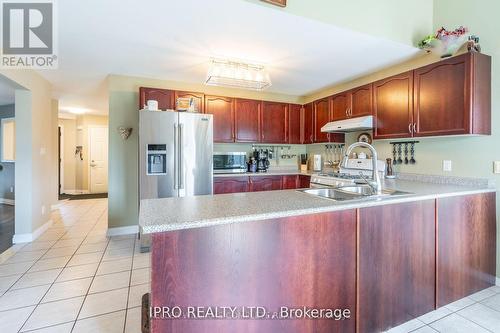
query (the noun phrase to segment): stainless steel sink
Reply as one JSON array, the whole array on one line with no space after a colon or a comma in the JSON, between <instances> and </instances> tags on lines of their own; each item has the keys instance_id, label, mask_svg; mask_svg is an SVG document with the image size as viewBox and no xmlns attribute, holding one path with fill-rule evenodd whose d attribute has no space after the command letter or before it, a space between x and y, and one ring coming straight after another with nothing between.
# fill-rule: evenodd
<instances>
[{"instance_id":1,"label":"stainless steel sink","mask_svg":"<svg viewBox=\"0 0 500 333\"><path fill-rule=\"evenodd\" d=\"M399 191L391 189L383 189L382 194L377 195L370 186L366 185L353 185L351 186L347 186L336 188L327 188L307 189L299 190L299 191L313 195L326 198L337 201L359 200L371 198L379 198L389 196L398 196L412 194L408 192Z\"/></svg>"}]
</instances>

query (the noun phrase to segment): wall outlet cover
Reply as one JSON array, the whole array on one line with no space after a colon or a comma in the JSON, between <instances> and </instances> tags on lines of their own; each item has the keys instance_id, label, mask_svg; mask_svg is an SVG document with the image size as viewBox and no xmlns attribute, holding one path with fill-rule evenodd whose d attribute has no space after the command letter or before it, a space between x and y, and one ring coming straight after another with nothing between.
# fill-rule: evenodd
<instances>
[{"instance_id":1,"label":"wall outlet cover","mask_svg":"<svg viewBox=\"0 0 500 333\"><path fill-rule=\"evenodd\" d=\"M44 204L41 209L42 216L43 215L45 215L46 208Z\"/></svg>"},{"instance_id":2,"label":"wall outlet cover","mask_svg":"<svg viewBox=\"0 0 500 333\"><path fill-rule=\"evenodd\" d=\"M443 160L443 171L447 172L451 172L452 170L452 161L450 160Z\"/></svg>"},{"instance_id":3,"label":"wall outlet cover","mask_svg":"<svg viewBox=\"0 0 500 333\"><path fill-rule=\"evenodd\" d=\"M496 174L500 174L500 161L494 161L494 168L493 172Z\"/></svg>"}]
</instances>

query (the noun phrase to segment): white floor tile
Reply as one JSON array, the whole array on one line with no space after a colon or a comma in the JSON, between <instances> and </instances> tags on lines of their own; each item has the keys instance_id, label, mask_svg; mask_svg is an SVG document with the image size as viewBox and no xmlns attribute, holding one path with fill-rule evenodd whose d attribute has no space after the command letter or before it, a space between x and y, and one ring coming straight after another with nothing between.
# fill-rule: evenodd
<instances>
[{"instance_id":1,"label":"white floor tile","mask_svg":"<svg viewBox=\"0 0 500 333\"><path fill-rule=\"evenodd\" d=\"M72 256L76 251L78 247L79 246L69 246L71 247L55 248L51 249L41 258L46 259L64 256Z\"/></svg>"},{"instance_id":2,"label":"white floor tile","mask_svg":"<svg viewBox=\"0 0 500 333\"><path fill-rule=\"evenodd\" d=\"M89 253L98 252L102 252L106 249L107 243L108 242L99 242L101 243L85 244L81 245L79 249L78 249L76 253L78 254Z\"/></svg>"},{"instance_id":3,"label":"white floor tile","mask_svg":"<svg viewBox=\"0 0 500 333\"><path fill-rule=\"evenodd\" d=\"M111 261L101 262L97 271L97 275L101 275L106 274L119 272L126 271L130 271L132 266L132 258L125 258L127 259L123 259Z\"/></svg>"},{"instance_id":4,"label":"white floor tile","mask_svg":"<svg viewBox=\"0 0 500 333\"><path fill-rule=\"evenodd\" d=\"M126 319L125 332L123 333L136 333L141 332L141 318L142 314L140 306L135 308L129 309L127 311Z\"/></svg>"},{"instance_id":5,"label":"white floor tile","mask_svg":"<svg viewBox=\"0 0 500 333\"><path fill-rule=\"evenodd\" d=\"M417 319L414 319L409 321L391 329L385 332L392 333L406 333L415 330L424 326L425 326L425 323Z\"/></svg>"},{"instance_id":6,"label":"white floor tile","mask_svg":"<svg viewBox=\"0 0 500 333\"><path fill-rule=\"evenodd\" d=\"M131 285L130 283L131 286L141 284L150 283L150 268L144 268L142 269L132 270Z\"/></svg>"},{"instance_id":7,"label":"white floor tile","mask_svg":"<svg viewBox=\"0 0 500 333\"><path fill-rule=\"evenodd\" d=\"M68 264L68 267L79 265L89 264L93 263L97 263L101 260L103 253L101 252L94 252L96 253L76 254L75 254Z\"/></svg>"},{"instance_id":8,"label":"white floor tile","mask_svg":"<svg viewBox=\"0 0 500 333\"><path fill-rule=\"evenodd\" d=\"M423 315L417 318L426 324L429 324L446 316L451 314L453 312L446 307L442 307L430 312Z\"/></svg>"},{"instance_id":9,"label":"white floor tile","mask_svg":"<svg viewBox=\"0 0 500 333\"><path fill-rule=\"evenodd\" d=\"M64 257L58 257L47 259L43 259L39 260L32 266L28 272L34 272L38 271L54 269L58 268L62 268L67 264L71 257L70 256L66 256Z\"/></svg>"},{"instance_id":10,"label":"white floor tile","mask_svg":"<svg viewBox=\"0 0 500 333\"><path fill-rule=\"evenodd\" d=\"M10 275L12 276L0 277L0 292L6 291L8 289L22 276L20 275Z\"/></svg>"},{"instance_id":11,"label":"white floor tile","mask_svg":"<svg viewBox=\"0 0 500 333\"><path fill-rule=\"evenodd\" d=\"M44 286L40 286L29 288L15 290L9 291L0 297L0 311L18 308L34 305L39 303L43 296L47 291L51 285L46 285Z\"/></svg>"},{"instance_id":12,"label":"white floor tile","mask_svg":"<svg viewBox=\"0 0 500 333\"><path fill-rule=\"evenodd\" d=\"M432 328L440 332L447 333L472 333L470 332L479 333L488 333L488 331L480 326L468 320L463 317L456 314L451 314L429 325L432 327Z\"/></svg>"},{"instance_id":13,"label":"white floor tile","mask_svg":"<svg viewBox=\"0 0 500 333\"><path fill-rule=\"evenodd\" d=\"M133 269L146 268L152 267L151 266L151 257L150 253L145 253L141 254L138 254L134 255L133 262Z\"/></svg>"},{"instance_id":14,"label":"white floor tile","mask_svg":"<svg viewBox=\"0 0 500 333\"><path fill-rule=\"evenodd\" d=\"M28 332L32 333L71 333L72 327L73 329L74 322L70 322L64 324L52 326L44 328L31 331Z\"/></svg>"},{"instance_id":15,"label":"white floor tile","mask_svg":"<svg viewBox=\"0 0 500 333\"><path fill-rule=\"evenodd\" d=\"M91 277L87 278L55 283L51 286L49 290L42 300L42 303L54 301L58 300L86 295L89 289L92 279Z\"/></svg>"},{"instance_id":16,"label":"white floor tile","mask_svg":"<svg viewBox=\"0 0 500 333\"><path fill-rule=\"evenodd\" d=\"M488 288L473 294L469 296L472 299L477 302L479 302L487 298L495 295L497 293L493 290Z\"/></svg>"},{"instance_id":17,"label":"white floor tile","mask_svg":"<svg viewBox=\"0 0 500 333\"><path fill-rule=\"evenodd\" d=\"M113 250L107 249L105 253L104 254L102 261L108 261L124 259L128 259L133 257L133 249L125 249L121 248L123 249L115 249Z\"/></svg>"},{"instance_id":18,"label":"white floor tile","mask_svg":"<svg viewBox=\"0 0 500 333\"><path fill-rule=\"evenodd\" d=\"M81 311L79 317L81 319L120 310L124 310L126 306L128 294L128 288L124 288L106 292L88 295L84 303Z\"/></svg>"},{"instance_id":19,"label":"white floor tile","mask_svg":"<svg viewBox=\"0 0 500 333\"><path fill-rule=\"evenodd\" d=\"M0 277L13 275L22 274L26 272L32 265L32 263L30 262L24 262L22 263L8 264L4 264L0 265Z\"/></svg>"},{"instance_id":20,"label":"white floor tile","mask_svg":"<svg viewBox=\"0 0 500 333\"><path fill-rule=\"evenodd\" d=\"M460 310L475 303L475 301L468 297L466 297L459 300L446 305L444 306L453 312L459 311Z\"/></svg>"},{"instance_id":21,"label":"white floor tile","mask_svg":"<svg viewBox=\"0 0 500 333\"><path fill-rule=\"evenodd\" d=\"M495 294L497 295L488 298L482 301L481 304L483 304L500 312L500 294Z\"/></svg>"},{"instance_id":22,"label":"white floor tile","mask_svg":"<svg viewBox=\"0 0 500 333\"><path fill-rule=\"evenodd\" d=\"M71 239L61 239L56 242L52 247L53 248L71 247L78 246L81 244L84 238L73 238Z\"/></svg>"},{"instance_id":23,"label":"white floor tile","mask_svg":"<svg viewBox=\"0 0 500 333\"><path fill-rule=\"evenodd\" d=\"M500 333L500 312L499 312L479 303L477 303L456 313L491 331L496 333Z\"/></svg>"},{"instance_id":24,"label":"white floor tile","mask_svg":"<svg viewBox=\"0 0 500 333\"><path fill-rule=\"evenodd\" d=\"M152 292L151 291L151 289L150 284L144 284L142 285L138 285L130 287L128 303L128 308L139 307L142 305L142 298L144 294Z\"/></svg>"},{"instance_id":25,"label":"white floor tile","mask_svg":"<svg viewBox=\"0 0 500 333\"><path fill-rule=\"evenodd\" d=\"M98 263L94 263L92 264L69 267L64 268L60 275L56 281L59 282L90 277L94 276L98 266Z\"/></svg>"},{"instance_id":26,"label":"white floor tile","mask_svg":"<svg viewBox=\"0 0 500 333\"><path fill-rule=\"evenodd\" d=\"M130 278L130 271L123 272L115 273L104 275L96 276L93 281L90 289L90 293L97 293L111 290L120 288L124 288L129 286Z\"/></svg>"},{"instance_id":27,"label":"white floor tile","mask_svg":"<svg viewBox=\"0 0 500 333\"><path fill-rule=\"evenodd\" d=\"M45 254L46 250L36 250L38 251L23 252L19 252L14 255L5 262L7 264L23 262L34 262L40 258Z\"/></svg>"},{"instance_id":28,"label":"white floor tile","mask_svg":"<svg viewBox=\"0 0 500 333\"><path fill-rule=\"evenodd\" d=\"M30 315L35 307L31 305L30 307L26 307L18 309L0 312L0 332L5 333L17 333L23 325L26 320Z\"/></svg>"},{"instance_id":29,"label":"white floor tile","mask_svg":"<svg viewBox=\"0 0 500 333\"><path fill-rule=\"evenodd\" d=\"M429 326L424 326L416 330L412 331L412 333L436 333L438 332L431 327Z\"/></svg>"},{"instance_id":30,"label":"white floor tile","mask_svg":"<svg viewBox=\"0 0 500 333\"><path fill-rule=\"evenodd\" d=\"M120 311L95 317L79 320L76 323L74 328L73 333L89 333L93 332L98 333L102 332L109 333L122 333L124 328L125 316L125 311ZM140 333L140 331L136 331L135 333Z\"/></svg>"},{"instance_id":31,"label":"white floor tile","mask_svg":"<svg viewBox=\"0 0 500 333\"><path fill-rule=\"evenodd\" d=\"M62 270L63 269L55 269L30 273L24 274L12 287L12 289L18 289L42 285L50 284L54 282Z\"/></svg>"},{"instance_id":32,"label":"white floor tile","mask_svg":"<svg viewBox=\"0 0 500 333\"><path fill-rule=\"evenodd\" d=\"M33 313L23 327L22 331L32 330L46 327L64 323L76 320L79 311L85 297L74 298L48 303L38 305Z\"/></svg>"},{"instance_id":33,"label":"white floor tile","mask_svg":"<svg viewBox=\"0 0 500 333\"><path fill-rule=\"evenodd\" d=\"M46 250L50 248L57 241L40 241L36 240L35 242L29 243L24 246L19 252L32 251L42 250Z\"/></svg>"}]
</instances>

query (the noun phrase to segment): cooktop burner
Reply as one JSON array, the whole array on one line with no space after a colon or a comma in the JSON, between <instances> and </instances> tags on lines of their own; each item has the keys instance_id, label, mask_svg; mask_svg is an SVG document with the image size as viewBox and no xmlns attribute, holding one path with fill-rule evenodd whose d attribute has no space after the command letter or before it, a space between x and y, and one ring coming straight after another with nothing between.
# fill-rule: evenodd
<instances>
[{"instance_id":1,"label":"cooktop burner","mask_svg":"<svg viewBox=\"0 0 500 333\"><path fill-rule=\"evenodd\" d=\"M360 179L362 178L360 175L344 173L337 173L331 172L333 173L319 173L318 176L323 177L329 177L341 179Z\"/></svg>"}]
</instances>

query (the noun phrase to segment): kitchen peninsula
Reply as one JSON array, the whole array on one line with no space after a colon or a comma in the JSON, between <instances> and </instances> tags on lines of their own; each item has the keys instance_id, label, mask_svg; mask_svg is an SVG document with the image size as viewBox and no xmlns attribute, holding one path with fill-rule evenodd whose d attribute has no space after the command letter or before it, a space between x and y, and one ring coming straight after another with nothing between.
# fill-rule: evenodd
<instances>
[{"instance_id":1,"label":"kitchen peninsula","mask_svg":"<svg viewBox=\"0 0 500 333\"><path fill-rule=\"evenodd\" d=\"M395 326L478 291L494 285L495 275L496 217L495 190L487 184L470 180L449 180L438 183L409 178L385 181L384 187L404 191L406 195L382 197L348 201L335 201L294 190L273 191L145 200L141 201L140 222L144 233L152 234L152 282L151 307L264 307L270 317L248 319L236 318L213 319L151 318L152 332L378 332ZM292 318L278 320L274 316L282 307L349 310L350 316L341 320Z\"/></svg>"}]
</instances>

